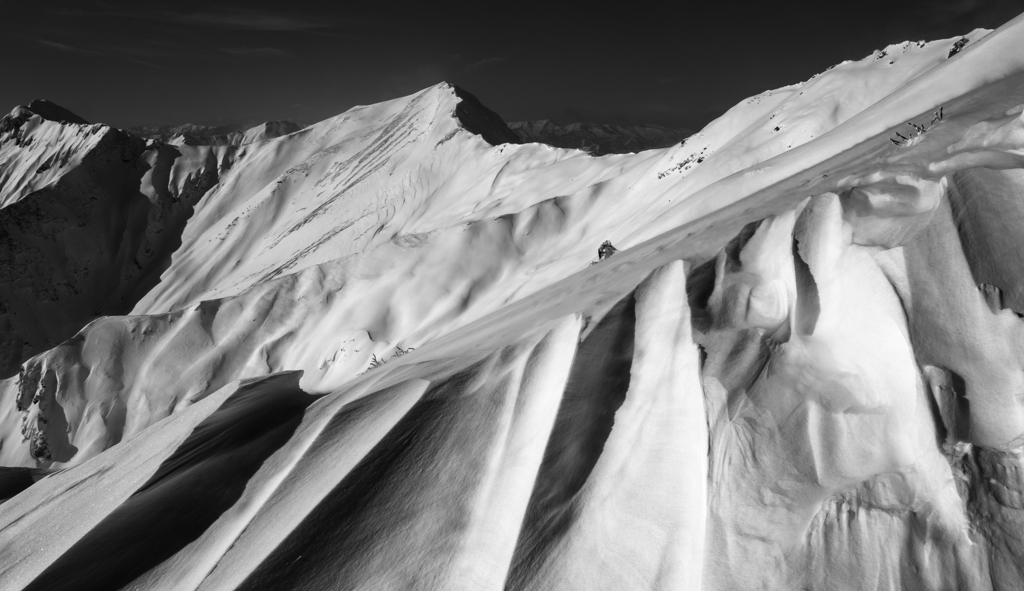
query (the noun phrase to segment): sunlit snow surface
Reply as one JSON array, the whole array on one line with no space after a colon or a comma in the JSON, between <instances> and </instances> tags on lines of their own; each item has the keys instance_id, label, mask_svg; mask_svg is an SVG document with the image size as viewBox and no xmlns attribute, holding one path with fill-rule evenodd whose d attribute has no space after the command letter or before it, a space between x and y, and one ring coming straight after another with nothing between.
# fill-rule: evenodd
<instances>
[{"instance_id":1,"label":"sunlit snow surface","mask_svg":"<svg viewBox=\"0 0 1024 591\"><path fill-rule=\"evenodd\" d=\"M42 278L5 289L1 321L20 335L44 325L61 344L26 360L0 387L0 488L10 499L0 505L0 589L1024 589L1024 239L1024 18L991 32L976 30L953 57L954 40L897 44L798 84L749 98L679 146L603 157L543 145L488 142L509 131L463 92L443 83L406 98L367 106L274 139L267 127L232 145L143 144L96 169L101 139L130 146L137 140L107 127L57 122L16 110L19 126L0 135L0 270L13 277L91 253L117 286L85 272L50 300L35 299ZM89 195L144 199L129 247L165 253L141 260L124 246L88 249L70 239L109 231L44 204L81 197L83 177L102 179ZM114 292L135 307L126 316L53 315L56 304L107 299ZM607 239L619 252L595 264L598 246ZM30 240L23 224L60 229ZM139 276L123 278L133 259Z\"/></svg>"}]
</instances>

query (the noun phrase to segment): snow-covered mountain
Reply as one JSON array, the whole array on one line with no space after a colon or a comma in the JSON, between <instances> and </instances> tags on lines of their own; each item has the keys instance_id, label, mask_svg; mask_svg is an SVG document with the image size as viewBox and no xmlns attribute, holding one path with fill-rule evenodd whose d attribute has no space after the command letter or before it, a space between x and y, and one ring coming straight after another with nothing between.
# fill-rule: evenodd
<instances>
[{"instance_id":1,"label":"snow-covered mountain","mask_svg":"<svg viewBox=\"0 0 1024 591\"><path fill-rule=\"evenodd\" d=\"M791 86L750 97L680 144L608 156L525 141L469 93L445 83L282 135L226 145L173 145L27 107L17 109L0 124L0 261L4 336L41 343L35 356L7 349L17 372L0 385L0 543L0 589L1014 589L1024 587L1023 501L1024 263L1024 17L993 32L977 30L960 39L898 44ZM618 250L597 260L605 240Z\"/></svg>"}]
</instances>

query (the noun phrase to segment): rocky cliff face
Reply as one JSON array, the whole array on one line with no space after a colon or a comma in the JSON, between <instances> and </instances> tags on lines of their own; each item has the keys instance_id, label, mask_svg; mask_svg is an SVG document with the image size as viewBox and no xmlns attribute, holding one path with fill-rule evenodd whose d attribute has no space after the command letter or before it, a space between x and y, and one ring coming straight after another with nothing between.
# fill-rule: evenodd
<instances>
[{"instance_id":1,"label":"rocky cliff face","mask_svg":"<svg viewBox=\"0 0 1024 591\"><path fill-rule=\"evenodd\" d=\"M192 171L215 169L160 276L123 316L99 317L60 344L23 362L19 375L0 382L0 483L0 560L3 589L319 589L342 588L505 589L1015 589L1024 586L1021 537L1024 354L1019 215L1024 187L1024 19L992 32L976 30L961 40L897 44L799 84L751 97L684 142L640 153L603 155L518 140L494 114L450 84L351 111L280 138L231 148L144 145L134 161L102 159L131 186L153 187L149 207L177 198ZM67 247L69 234L46 235L44 253ZM0 213L39 197L28 192Z\"/></svg>"}]
</instances>

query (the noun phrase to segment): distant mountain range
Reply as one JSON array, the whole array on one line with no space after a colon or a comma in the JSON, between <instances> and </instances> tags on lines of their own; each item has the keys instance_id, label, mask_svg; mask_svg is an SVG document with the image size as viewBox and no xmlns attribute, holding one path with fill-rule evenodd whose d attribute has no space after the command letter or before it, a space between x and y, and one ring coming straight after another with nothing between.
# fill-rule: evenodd
<instances>
[{"instance_id":1,"label":"distant mountain range","mask_svg":"<svg viewBox=\"0 0 1024 591\"><path fill-rule=\"evenodd\" d=\"M269 121L253 127L244 127L239 125L209 126L186 124L175 126L143 127L131 127L124 130L146 139L158 139L165 142L196 146L201 145L241 145L278 137L301 130L306 126L290 121L282 120L280 121Z\"/></svg>"},{"instance_id":2,"label":"distant mountain range","mask_svg":"<svg viewBox=\"0 0 1024 591\"><path fill-rule=\"evenodd\" d=\"M620 154L667 147L680 142L694 133L690 130L668 128L652 124L624 125L593 123L574 123L562 125L549 120L511 122L506 124L516 139L506 138L502 139L519 143L543 143L554 147L583 150L593 155ZM144 127L131 127L124 130L140 137L190 145L239 145L286 135L304 128L302 124L289 121L271 121L249 129L238 125L208 126L189 124L174 126Z\"/></svg>"},{"instance_id":3,"label":"distant mountain range","mask_svg":"<svg viewBox=\"0 0 1024 591\"><path fill-rule=\"evenodd\" d=\"M522 142L536 142L562 148L580 149L594 155L617 154L636 152L658 148L664 148L679 143L694 133L690 130L669 128L648 124L626 126L609 124L589 123L575 123L561 125L549 120L513 122L507 124Z\"/></svg>"}]
</instances>

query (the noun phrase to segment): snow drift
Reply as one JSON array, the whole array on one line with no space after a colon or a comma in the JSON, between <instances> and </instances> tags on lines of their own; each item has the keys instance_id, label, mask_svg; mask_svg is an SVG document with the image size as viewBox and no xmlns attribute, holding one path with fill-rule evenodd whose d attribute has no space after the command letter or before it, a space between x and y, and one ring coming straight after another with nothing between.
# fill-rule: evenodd
<instances>
[{"instance_id":1,"label":"snow drift","mask_svg":"<svg viewBox=\"0 0 1024 591\"><path fill-rule=\"evenodd\" d=\"M468 93L446 83L286 133L255 132L253 141L151 142L30 104L2 120L3 264L13 279L3 285L4 336L41 343L5 353L18 374L0 382L0 531L0 589L985 589L1023 587L1024 343L1021 226L1024 221L1024 17L993 31L973 31L962 39L896 44L795 85L753 96L683 142L665 148L603 156L526 141ZM80 271L69 288L46 301L43 264ZM128 202L140 212L115 224L108 217ZM619 250L597 262L596 250L607 239Z\"/></svg>"}]
</instances>

